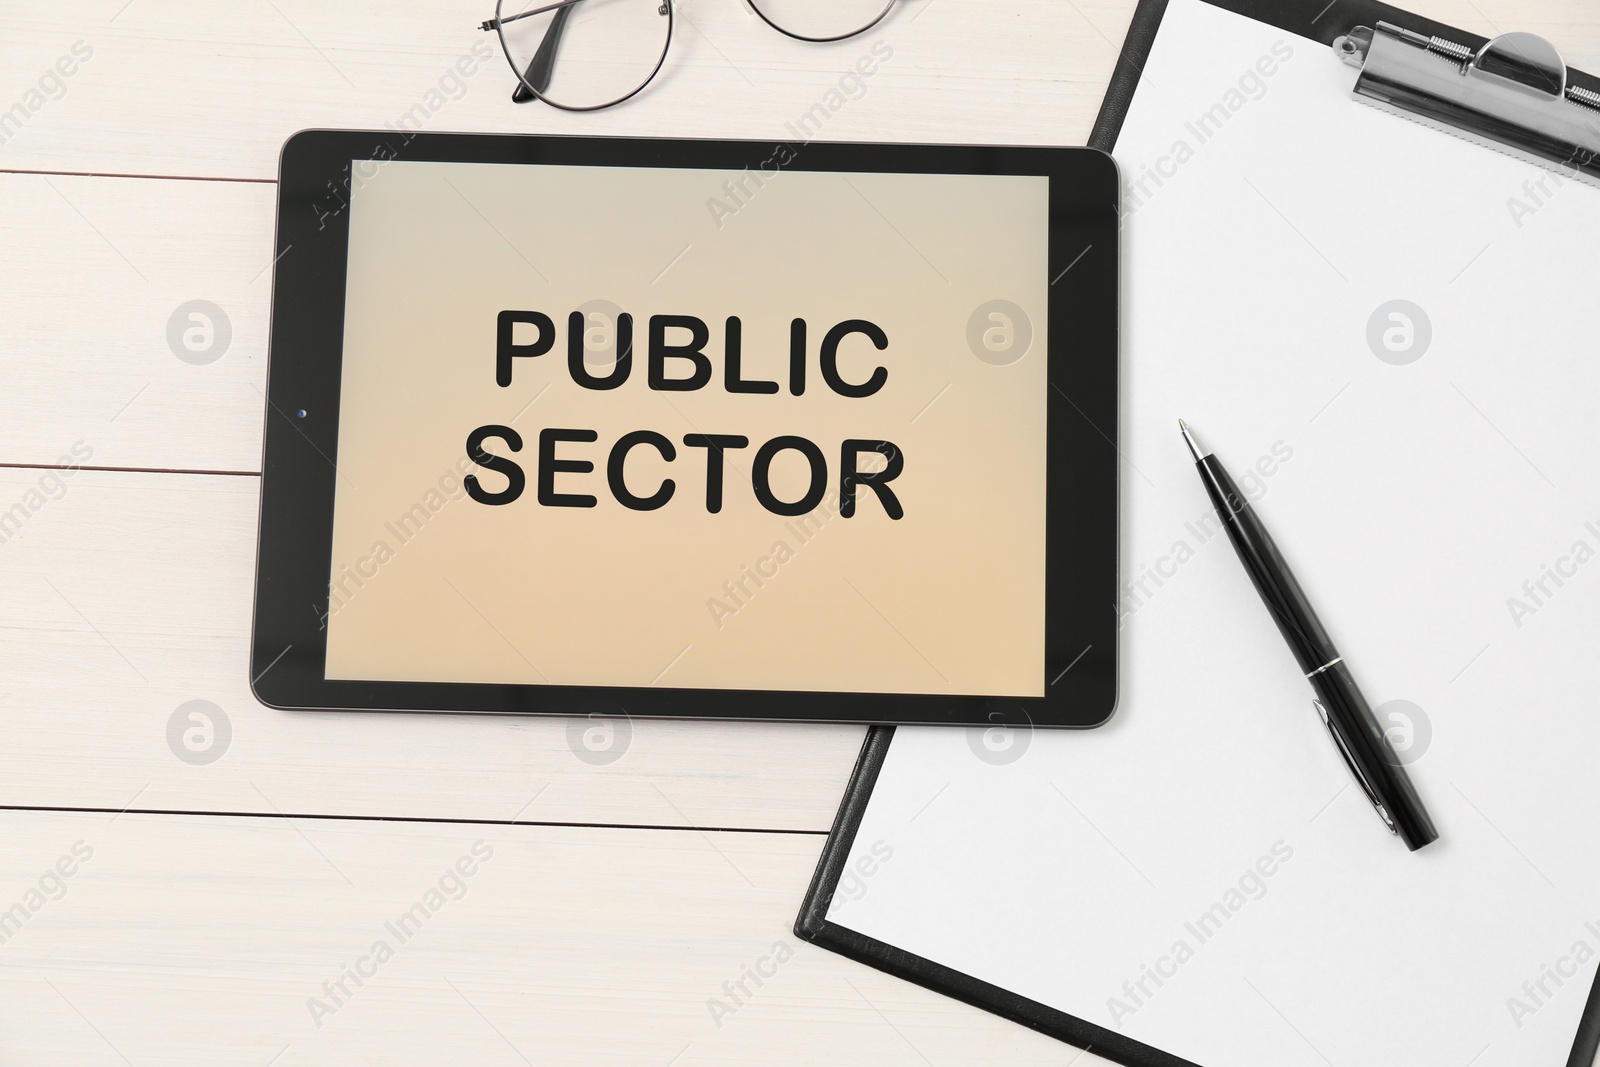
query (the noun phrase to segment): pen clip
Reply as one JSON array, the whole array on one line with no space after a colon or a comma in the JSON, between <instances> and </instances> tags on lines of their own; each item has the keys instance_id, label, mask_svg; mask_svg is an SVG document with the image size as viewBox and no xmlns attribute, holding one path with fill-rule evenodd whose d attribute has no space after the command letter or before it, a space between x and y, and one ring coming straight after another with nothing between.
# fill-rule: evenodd
<instances>
[{"instance_id":1,"label":"pen clip","mask_svg":"<svg viewBox=\"0 0 1600 1067\"><path fill-rule=\"evenodd\" d=\"M1398 833L1397 826L1383 805L1372 786L1357 764L1337 727L1328 714L1320 699L1314 698L1313 703L1321 720L1327 729L1335 747L1339 752L1354 778L1365 794L1390 833Z\"/></svg>"}]
</instances>

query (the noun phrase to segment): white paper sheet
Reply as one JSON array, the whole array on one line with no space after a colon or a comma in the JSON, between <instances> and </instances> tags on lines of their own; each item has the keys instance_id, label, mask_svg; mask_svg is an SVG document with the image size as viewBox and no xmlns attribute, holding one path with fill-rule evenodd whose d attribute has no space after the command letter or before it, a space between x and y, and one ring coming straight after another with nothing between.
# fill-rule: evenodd
<instances>
[{"instance_id":1,"label":"white paper sheet","mask_svg":"<svg viewBox=\"0 0 1600 1067\"><path fill-rule=\"evenodd\" d=\"M830 920L1209 1067L1521 1067L1565 1063L1600 951L1600 722L1595 695L1600 629L1600 361L1595 360L1600 191L1351 100L1354 73L1321 45L1193 0L1172 0L1116 148L1125 179L1121 703L1110 725L1084 733L899 729L854 845L853 865L830 910ZM1386 832L1334 753L1304 681L1216 523L1175 424L1184 416L1241 481L1253 467L1257 506L1403 753L1442 840L1414 855Z\"/></svg>"}]
</instances>

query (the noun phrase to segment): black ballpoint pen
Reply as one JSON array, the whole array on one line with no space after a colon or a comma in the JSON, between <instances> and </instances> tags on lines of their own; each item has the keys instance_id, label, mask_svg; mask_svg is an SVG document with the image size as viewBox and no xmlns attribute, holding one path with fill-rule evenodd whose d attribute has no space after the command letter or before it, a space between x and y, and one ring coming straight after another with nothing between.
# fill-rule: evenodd
<instances>
[{"instance_id":1,"label":"black ballpoint pen","mask_svg":"<svg viewBox=\"0 0 1600 1067\"><path fill-rule=\"evenodd\" d=\"M1187 423L1179 419L1180 429L1195 459L1198 472L1241 561L1318 697L1312 702L1350 770L1390 832L1397 834L1413 852L1438 838L1437 831L1353 677L1275 545L1237 485L1213 455L1201 447Z\"/></svg>"}]
</instances>

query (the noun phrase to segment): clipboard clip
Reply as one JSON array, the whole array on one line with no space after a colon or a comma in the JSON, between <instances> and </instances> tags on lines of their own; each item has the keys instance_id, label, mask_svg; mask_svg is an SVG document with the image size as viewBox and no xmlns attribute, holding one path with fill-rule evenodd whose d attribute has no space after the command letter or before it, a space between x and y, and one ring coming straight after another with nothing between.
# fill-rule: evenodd
<instances>
[{"instance_id":1,"label":"clipboard clip","mask_svg":"<svg viewBox=\"0 0 1600 1067\"><path fill-rule=\"evenodd\" d=\"M1359 26L1332 42L1335 55L1360 70L1352 95L1390 111L1446 129L1528 160L1600 184L1600 93L1569 82L1566 65L1553 45L1533 33L1513 32L1496 37L1477 49L1436 36L1428 36L1380 20L1375 27Z\"/></svg>"}]
</instances>

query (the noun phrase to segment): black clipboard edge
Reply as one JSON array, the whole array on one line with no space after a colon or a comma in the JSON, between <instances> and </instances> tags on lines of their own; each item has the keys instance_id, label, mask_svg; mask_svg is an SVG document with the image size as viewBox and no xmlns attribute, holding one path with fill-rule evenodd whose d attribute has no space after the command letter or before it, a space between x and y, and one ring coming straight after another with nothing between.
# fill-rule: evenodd
<instances>
[{"instance_id":1,"label":"black clipboard edge","mask_svg":"<svg viewBox=\"0 0 1600 1067\"><path fill-rule=\"evenodd\" d=\"M870 727L794 927L795 936L853 960L953 998L1130 1067L1199 1067L1191 1063L893 946L827 922L826 915L896 728L892 726ZM1203 0L1214 5L1331 46L1334 39L1354 26L1388 21L1431 36L1437 35L1475 49L1488 39L1375 0L1335 0L1307 22L1308 0ZM1087 145L1112 154L1169 0L1139 0ZM1566 1067L1592 1067L1600 1053L1600 975L1596 973ZM1568 81L1600 93L1600 78L1568 66Z\"/></svg>"},{"instance_id":2,"label":"black clipboard edge","mask_svg":"<svg viewBox=\"0 0 1600 1067\"><path fill-rule=\"evenodd\" d=\"M870 727L793 930L797 937L848 958L1020 1024L1067 1043L1131 1067L1199 1067L1188 1061L914 954L827 921L826 915L896 729L892 726Z\"/></svg>"},{"instance_id":3,"label":"black clipboard edge","mask_svg":"<svg viewBox=\"0 0 1600 1067\"><path fill-rule=\"evenodd\" d=\"M1119 53L1105 96L1088 140L1089 145L1110 153L1117 139L1167 7L1168 0L1140 0L1132 17L1124 44Z\"/></svg>"},{"instance_id":4,"label":"black clipboard edge","mask_svg":"<svg viewBox=\"0 0 1600 1067\"><path fill-rule=\"evenodd\" d=\"M829 926L826 914L849 854L894 733L894 727L869 727L846 789L794 927L795 935L818 944Z\"/></svg>"},{"instance_id":5,"label":"black clipboard edge","mask_svg":"<svg viewBox=\"0 0 1600 1067\"><path fill-rule=\"evenodd\" d=\"M1597 973L1582 1014L1572 1050L1567 1061L1567 1067L1592 1067L1600 1053L1600 973Z\"/></svg>"}]
</instances>

